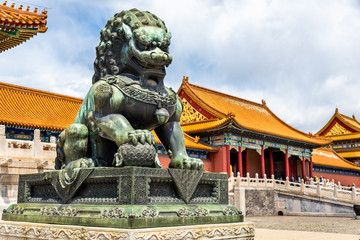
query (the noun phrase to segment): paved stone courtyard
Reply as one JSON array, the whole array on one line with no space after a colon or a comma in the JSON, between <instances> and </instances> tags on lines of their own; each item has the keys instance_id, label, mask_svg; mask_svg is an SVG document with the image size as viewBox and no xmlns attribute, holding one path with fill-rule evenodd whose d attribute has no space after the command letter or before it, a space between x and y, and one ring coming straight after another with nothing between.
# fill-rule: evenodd
<instances>
[{"instance_id":1,"label":"paved stone courtyard","mask_svg":"<svg viewBox=\"0 0 360 240\"><path fill-rule=\"evenodd\" d=\"M329 217L312 217L290 216L267 216L263 217L246 217L245 221L255 223L256 235L255 240L269 240L273 239L282 240L313 240L338 240L360 240L360 220L355 220L355 218Z\"/></svg>"}]
</instances>

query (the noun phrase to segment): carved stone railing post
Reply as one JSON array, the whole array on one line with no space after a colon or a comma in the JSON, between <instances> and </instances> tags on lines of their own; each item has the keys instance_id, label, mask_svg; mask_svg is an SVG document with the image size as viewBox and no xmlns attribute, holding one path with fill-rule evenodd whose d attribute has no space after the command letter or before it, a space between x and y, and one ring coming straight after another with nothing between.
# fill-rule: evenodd
<instances>
[{"instance_id":1,"label":"carved stone railing post","mask_svg":"<svg viewBox=\"0 0 360 240\"><path fill-rule=\"evenodd\" d=\"M275 179L274 174L271 175L273 186L274 190L276 187L276 183Z\"/></svg>"},{"instance_id":2,"label":"carved stone railing post","mask_svg":"<svg viewBox=\"0 0 360 240\"><path fill-rule=\"evenodd\" d=\"M51 136L50 139L50 143L56 143L56 137L55 136Z\"/></svg>"},{"instance_id":3,"label":"carved stone railing post","mask_svg":"<svg viewBox=\"0 0 360 240\"><path fill-rule=\"evenodd\" d=\"M341 183L342 182L338 181L338 188L341 189Z\"/></svg>"},{"instance_id":4,"label":"carved stone railing post","mask_svg":"<svg viewBox=\"0 0 360 240\"><path fill-rule=\"evenodd\" d=\"M321 195L321 191L320 182L317 182L317 186L316 191L318 196L320 197Z\"/></svg>"},{"instance_id":5,"label":"carved stone railing post","mask_svg":"<svg viewBox=\"0 0 360 240\"><path fill-rule=\"evenodd\" d=\"M241 181L240 172L237 173L236 181L236 185L234 186L240 187L241 185Z\"/></svg>"},{"instance_id":6,"label":"carved stone railing post","mask_svg":"<svg viewBox=\"0 0 360 240\"><path fill-rule=\"evenodd\" d=\"M267 175L265 174L263 175L264 185L267 186Z\"/></svg>"},{"instance_id":7,"label":"carved stone railing post","mask_svg":"<svg viewBox=\"0 0 360 240\"><path fill-rule=\"evenodd\" d=\"M333 188L333 194L336 199L338 196L338 187L335 183L333 186L334 190Z\"/></svg>"},{"instance_id":8,"label":"carved stone railing post","mask_svg":"<svg viewBox=\"0 0 360 240\"><path fill-rule=\"evenodd\" d=\"M300 190L303 194L305 191L304 179L301 179L301 180Z\"/></svg>"},{"instance_id":9,"label":"carved stone railing post","mask_svg":"<svg viewBox=\"0 0 360 240\"><path fill-rule=\"evenodd\" d=\"M356 197L356 188L353 186L351 190L352 190L351 194L351 198L355 203Z\"/></svg>"},{"instance_id":10,"label":"carved stone railing post","mask_svg":"<svg viewBox=\"0 0 360 240\"><path fill-rule=\"evenodd\" d=\"M310 185L313 185L314 183L314 181L312 177L310 179Z\"/></svg>"},{"instance_id":11,"label":"carved stone railing post","mask_svg":"<svg viewBox=\"0 0 360 240\"><path fill-rule=\"evenodd\" d=\"M255 174L255 178L256 186L260 185L259 184L259 178L258 173Z\"/></svg>"},{"instance_id":12,"label":"carved stone railing post","mask_svg":"<svg viewBox=\"0 0 360 240\"><path fill-rule=\"evenodd\" d=\"M0 125L0 157L5 157L7 154L7 144L6 140L5 125Z\"/></svg>"},{"instance_id":13,"label":"carved stone railing post","mask_svg":"<svg viewBox=\"0 0 360 240\"><path fill-rule=\"evenodd\" d=\"M286 177L285 185L285 189L289 190L290 186L289 179L289 177Z\"/></svg>"},{"instance_id":14,"label":"carved stone railing post","mask_svg":"<svg viewBox=\"0 0 360 240\"><path fill-rule=\"evenodd\" d=\"M35 129L34 132L34 158L36 159L41 158L42 152L42 147L41 140L40 131L39 129Z\"/></svg>"},{"instance_id":15,"label":"carved stone railing post","mask_svg":"<svg viewBox=\"0 0 360 240\"><path fill-rule=\"evenodd\" d=\"M250 174L251 173L247 172L246 176L247 178L247 182L249 186L250 184Z\"/></svg>"}]
</instances>

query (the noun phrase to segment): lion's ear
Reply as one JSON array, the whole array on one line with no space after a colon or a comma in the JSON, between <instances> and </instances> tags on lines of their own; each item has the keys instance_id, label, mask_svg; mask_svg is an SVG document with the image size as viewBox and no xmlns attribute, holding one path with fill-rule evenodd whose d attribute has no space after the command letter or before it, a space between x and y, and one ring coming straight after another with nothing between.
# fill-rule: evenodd
<instances>
[{"instance_id":1,"label":"lion's ear","mask_svg":"<svg viewBox=\"0 0 360 240\"><path fill-rule=\"evenodd\" d=\"M171 39L172 35L170 30L167 28L166 27L166 31L170 39Z\"/></svg>"},{"instance_id":2,"label":"lion's ear","mask_svg":"<svg viewBox=\"0 0 360 240\"><path fill-rule=\"evenodd\" d=\"M127 40L130 40L132 38L133 34L131 28L127 25L123 23L122 25L123 31L124 29L124 34Z\"/></svg>"}]
</instances>

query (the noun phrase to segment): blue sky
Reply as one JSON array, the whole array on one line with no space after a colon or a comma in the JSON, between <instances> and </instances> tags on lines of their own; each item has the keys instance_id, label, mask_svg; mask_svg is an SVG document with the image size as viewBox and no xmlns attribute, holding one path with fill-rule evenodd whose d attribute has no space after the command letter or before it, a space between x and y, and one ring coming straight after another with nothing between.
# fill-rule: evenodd
<instances>
[{"instance_id":1,"label":"blue sky","mask_svg":"<svg viewBox=\"0 0 360 240\"><path fill-rule=\"evenodd\" d=\"M91 85L95 55L95 47L99 41L99 33L108 19L121 10L136 8L150 11L163 19L172 33L172 43L170 51L173 56L173 62L167 69L166 85L178 90L183 76L188 76L191 83L260 103L264 98L269 108L285 122L305 132L317 132L332 116L336 107L344 114L360 118L360 103L359 99L360 81L360 9L357 1L312 0L296 1L269 1L208 0L198 1L184 0L180 1L152 0L119 1L111 0L106 1L36 0L27 0L30 4L48 7L48 31L11 50L1 53L0 62L2 69L0 73L1 81L83 98ZM21 2L13 1L19 5Z\"/></svg>"}]
</instances>

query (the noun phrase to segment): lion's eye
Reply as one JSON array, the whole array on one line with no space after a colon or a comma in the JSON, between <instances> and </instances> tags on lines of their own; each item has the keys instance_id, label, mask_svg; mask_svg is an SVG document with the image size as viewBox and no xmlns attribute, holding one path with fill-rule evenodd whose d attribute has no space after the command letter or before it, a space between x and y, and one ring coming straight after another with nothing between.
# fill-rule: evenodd
<instances>
[{"instance_id":1,"label":"lion's eye","mask_svg":"<svg viewBox=\"0 0 360 240\"><path fill-rule=\"evenodd\" d=\"M165 51L163 52L168 52L168 49L169 45L162 45L161 48L161 50Z\"/></svg>"},{"instance_id":2,"label":"lion's eye","mask_svg":"<svg viewBox=\"0 0 360 240\"><path fill-rule=\"evenodd\" d=\"M142 50L142 51L147 49L147 46L139 42L137 42L137 45L138 49Z\"/></svg>"}]
</instances>

